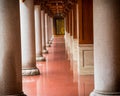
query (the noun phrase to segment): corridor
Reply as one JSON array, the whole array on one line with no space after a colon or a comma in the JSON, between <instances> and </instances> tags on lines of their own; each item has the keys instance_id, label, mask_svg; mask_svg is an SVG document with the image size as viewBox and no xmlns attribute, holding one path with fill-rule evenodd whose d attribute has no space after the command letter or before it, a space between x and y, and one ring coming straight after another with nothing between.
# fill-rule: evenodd
<instances>
[{"instance_id":1,"label":"corridor","mask_svg":"<svg viewBox=\"0 0 120 96\"><path fill-rule=\"evenodd\" d=\"M58 37L55 37L53 42L51 46L52 47L48 47L49 54L44 55L46 58L46 62L37 62L37 67L39 68L41 75L33 76L24 76L23 79L23 89L24 93L28 96L89 96L90 93L93 89L93 75L89 76L78 76L78 74L77 74L73 76L73 71L70 70L70 62L71 61L67 60L67 53L65 52L65 48L64 37L60 37L62 36Z\"/></svg>"},{"instance_id":2,"label":"corridor","mask_svg":"<svg viewBox=\"0 0 120 96\"><path fill-rule=\"evenodd\" d=\"M120 37L120 0L0 0L0 96L120 96Z\"/></svg>"}]
</instances>

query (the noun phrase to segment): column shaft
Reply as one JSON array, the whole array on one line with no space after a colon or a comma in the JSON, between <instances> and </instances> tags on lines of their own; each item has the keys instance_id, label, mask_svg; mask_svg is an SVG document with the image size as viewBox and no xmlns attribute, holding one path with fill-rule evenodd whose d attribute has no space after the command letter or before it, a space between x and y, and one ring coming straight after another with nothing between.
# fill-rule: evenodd
<instances>
[{"instance_id":1,"label":"column shaft","mask_svg":"<svg viewBox=\"0 0 120 96\"><path fill-rule=\"evenodd\" d=\"M50 34L52 33L52 29L51 20L50 16L48 16L48 43L51 47L50 43L51 37L53 41L53 39L52 36Z\"/></svg>"},{"instance_id":2,"label":"column shaft","mask_svg":"<svg viewBox=\"0 0 120 96\"><path fill-rule=\"evenodd\" d=\"M34 17L34 7L33 0L25 0L25 1L20 3L20 11L21 27L21 34L22 50L22 70L23 68L22 73L24 75L38 75L39 73L39 71L36 66L36 60L35 45L35 32Z\"/></svg>"},{"instance_id":3,"label":"column shaft","mask_svg":"<svg viewBox=\"0 0 120 96\"><path fill-rule=\"evenodd\" d=\"M120 39L119 35L120 36L120 0L94 0L93 5L94 3L94 54L95 72L95 89L91 96L120 96L120 59L120 45L119 43Z\"/></svg>"},{"instance_id":4,"label":"column shaft","mask_svg":"<svg viewBox=\"0 0 120 96\"><path fill-rule=\"evenodd\" d=\"M49 29L48 25L49 27L48 22L48 15L49 14L45 13L45 29L46 41L46 47L50 47L49 42L49 30L48 27Z\"/></svg>"},{"instance_id":5,"label":"column shaft","mask_svg":"<svg viewBox=\"0 0 120 96\"><path fill-rule=\"evenodd\" d=\"M43 36L42 40L43 52L44 54L48 53L48 50L46 48L46 40L45 27L45 13L42 9L41 12L41 18L42 30L42 38Z\"/></svg>"},{"instance_id":6,"label":"column shaft","mask_svg":"<svg viewBox=\"0 0 120 96\"><path fill-rule=\"evenodd\" d=\"M0 96L25 96L22 92L22 83L21 60L21 50L20 33L20 27L19 10L19 0L0 0Z\"/></svg>"},{"instance_id":7,"label":"column shaft","mask_svg":"<svg viewBox=\"0 0 120 96\"><path fill-rule=\"evenodd\" d=\"M34 10L35 18L35 35L36 39L35 37L36 47L36 60L39 61L45 61L45 57L43 57L42 50L42 36L41 23L41 6L39 5L35 5L34 9L35 11Z\"/></svg>"},{"instance_id":8,"label":"column shaft","mask_svg":"<svg viewBox=\"0 0 120 96\"><path fill-rule=\"evenodd\" d=\"M50 25L51 29L50 32L50 36L51 40L50 38L51 42L50 42L51 44L54 38L53 34L54 35L53 21L53 18L51 16L50 21Z\"/></svg>"},{"instance_id":9,"label":"column shaft","mask_svg":"<svg viewBox=\"0 0 120 96\"><path fill-rule=\"evenodd\" d=\"M48 24L48 44L50 45L49 41L50 41L51 38L50 37L51 25L50 20L50 16L48 16L48 22L47 20Z\"/></svg>"}]
</instances>

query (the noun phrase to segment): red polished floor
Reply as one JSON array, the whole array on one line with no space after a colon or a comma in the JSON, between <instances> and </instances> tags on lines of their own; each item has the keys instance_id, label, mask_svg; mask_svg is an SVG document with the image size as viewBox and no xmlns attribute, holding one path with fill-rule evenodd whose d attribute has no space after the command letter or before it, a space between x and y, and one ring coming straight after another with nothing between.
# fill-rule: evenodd
<instances>
[{"instance_id":1,"label":"red polished floor","mask_svg":"<svg viewBox=\"0 0 120 96\"><path fill-rule=\"evenodd\" d=\"M46 59L46 62L37 62L37 66L39 69L41 73L41 75L35 76L24 76L23 79L23 89L24 93L28 96L89 96L89 94L93 89L93 76L77 76L76 74L74 77L72 71L70 71L70 63L67 59L67 55L65 51L64 37L55 37L52 45L49 49L48 47L49 53L50 54L45 55ZM77 81L76 79L77 77ZM76 81L78 82L75 82Z\"/></svg>"}]
</instances>

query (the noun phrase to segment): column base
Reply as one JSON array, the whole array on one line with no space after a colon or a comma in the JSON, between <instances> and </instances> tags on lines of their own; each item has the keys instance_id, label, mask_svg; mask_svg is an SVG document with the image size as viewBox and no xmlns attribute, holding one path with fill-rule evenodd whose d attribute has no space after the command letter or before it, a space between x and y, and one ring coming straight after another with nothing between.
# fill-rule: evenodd
<instances>
[{"instance_id":1,"label":"column base","mask_svg":"<svg viewBox=\"0 0 120 96\"><path fill-rule=\"evenodd\" d=\"M46 49L45 49L41 52L44 54L48 54L48 50Z\"/></svg>"},{"instance_id":2,"label":"column base","mask_svg":"<svg viewBox=\"0 0 120 96\"><path fill-rule=\"evenodd\" d=\"M50 44L46 44L46 47L51 47L51 45Z\"/></svg>"},{"instance_id":3,"label":"column base","mask_svg":"<svg viewBox=\"0 0 120 96\"><path fill-rule=\"evenodd\" d=\"M36 56L36 61L39 61L37 62L42 61L46 61L45 57L41 56L37 57Z\"/></svg>"},{"instance_id":4,"label":"column base","mask_svg":"<svg viewBox=\"0 0 120 96\"><path fill-rule=\"evenodd\" d=\"M104 92L95 91L91 92L90 96L120 96L120 92Z\"/></svg>"},{"instance_id":5,"label":"column base","mask_svg":"<svg viewBox=\"0 0 120 96\"><path fill-rule=\"evenodd\" d=\"M40 75L40 73L38 68L33 68L35 69L22 69L22 75L25 76L31 76L36 75Z\"/></svg>"},{"instance_id":6,"label":"column base","mask_svg":"<svg viewBox=\"0 0 120 96\"><path fill-rule=\"evenodd\" d=\"M11 95L6 95L0 94L0 96L28 96L26 95L22 92L17 94Z\"/></svg>"},{"instance_id":7,"label":"column base","mask_svg":"<svg viewBox=\"0 0 120 96\"><path fill-rule=\"evenodd\" d=\"M26 95L22 92L23 93L21 93L17 95L14 96L28 96Z\"/></svg>"},{"instance_id":8,"label":"column base","mask_svg":"<svg viewBox=\"0 0 120 96\"><path fill-rule=\"evenodd\" d=\"M52 38L49 40L53 41L54 39L54 37L50 37Z\"/></svg>"},{"instance_id":9,"label":"column base","mask_svg":"<svg viewBox=\"0 0 120 96\"><path fill-rule=\"evenodd\" d=\"M50 39L49 44L52 44L52 41Z\"/></svg>"}]
</instances>

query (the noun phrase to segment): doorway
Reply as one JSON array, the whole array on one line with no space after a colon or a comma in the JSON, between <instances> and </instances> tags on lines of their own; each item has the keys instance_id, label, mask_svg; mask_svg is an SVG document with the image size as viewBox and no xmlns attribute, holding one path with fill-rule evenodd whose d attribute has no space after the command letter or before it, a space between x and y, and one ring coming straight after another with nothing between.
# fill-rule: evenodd
<instances>
[{"instance_id":1,"label":"doorway","mask_svg":"<svg viewBox=\"0 0 120 96\"><path fill-rule=\"evenodd\" d=\"M64 35L65 34L64 30L65 32L64 25L64 18L56 18L54 19L55 27L55 35Z\"/></svg>"}]
</instances>

